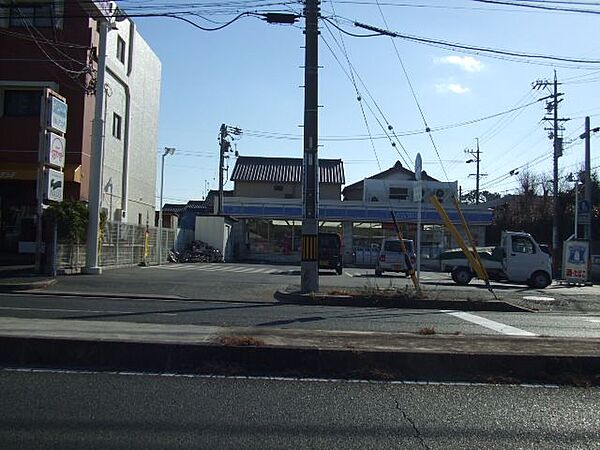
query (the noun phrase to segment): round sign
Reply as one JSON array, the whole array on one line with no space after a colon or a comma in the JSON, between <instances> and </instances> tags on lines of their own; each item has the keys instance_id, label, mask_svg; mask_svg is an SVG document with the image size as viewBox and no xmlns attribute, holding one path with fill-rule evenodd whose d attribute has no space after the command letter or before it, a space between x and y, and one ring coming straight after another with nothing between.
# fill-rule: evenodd
<instances>
[{"instance_id":1,"label":"round sign","mask_svg":"<svg viewBox=\"0 0 600 450\"><path fill-rule=\"evenodd\" d=\"M50 145L49 164L56 166L62 167L64 166L65 152L65 139L53 133L51 133L50 138Z\"/></svg>"},{"instance_id":2,"label":"round sign","mask_svg":"<svg viewBox=\"0 0 600 450\"><path fill-rule=\"evenodd\" d=\"M417 181L421 180L422 166L422 159L420 153L417 153L417 155L415 161L415 178Z\"/></svg>"}]
</instances>

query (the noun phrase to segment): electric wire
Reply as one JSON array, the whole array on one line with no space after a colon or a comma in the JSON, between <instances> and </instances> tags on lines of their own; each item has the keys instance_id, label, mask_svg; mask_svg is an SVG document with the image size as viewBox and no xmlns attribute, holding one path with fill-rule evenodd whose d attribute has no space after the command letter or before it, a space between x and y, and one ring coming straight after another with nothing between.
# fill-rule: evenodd
<instances>
[{"instance_id":1,"label":"electric wire","mask_svg":"<svg viewBox=\"0 0 600 450\"><path fill-rule=\"evenodd\" d=\"M392 38L390 38L397 57L399 61L409 87L413 98L421 116L424 125L430 140L438 159L442 170L445 176L448 182L449 178L442 160L438 149L431 132L422 108L416 94L409 75L395 43ZM378 0L376 2L386 28L388 28L387 20Z\"/></svg>"},{"instance_id":2,"label":"electric wire","mask_svg":"<svg viewBox=\"0 0 600 450\"><path fill-rule=\"evenodd\" d=\"M529 4L522 2L516 2L496 0L471 0L478 3L482 3L495 5L510 6L523 8L527 8L543 10L549 11L564 12L576 13L585 14L600 14L600 11L588 9L574 8L570 8L550 6L546 6L538 4Z\"/></svg>"},{"instance_id":3,"label":"electric wire","mask_svg":"<svg viewBox=\"0 0 600 450\"><path fill-rule=\"evenodd\" d=\"M587 69L576 64L586 64L595 65L600 64L600 60L558 56L490 48L488 47L481 47L436 39L411 35L385 30L355 21L349 19L343 18L351 23L355 27L376 31L375 34L359 36L353 33L354 37L373 37L385 35L410 41L421 44L474 55L485 56L517 62L558 67L577 69ZM347 35L349 32L329 18L323 18Z\"/></svg>"},{"instance_id":4,"label":"electric wire","mask_svg":"<svg viewBox=\"0 0 600 450\"><path fill-rule=\"evenodd\" d=\"M410 159L409 153L398 137L394 130L394 128L387 119L378 103L374 98L363 79L349 59L347 61L350 68L365 90L365 91L379 113L379 114L386 123L387 127L383 125L374 111L368 102L364 102L369 110L378 123L384 134L382 138L387 138L402 160L408 167L409 165L407 161L397 148L396 142ZM335 37L332 31L326 26L327 30L338 47L343 51L342 47ZM330 49L336 60L345 73L347 73L337 58L334 52ZM369 140L374 139L373 135L369 135ZM396 141L392 139L389 132L391 132ZM362 96L359 102L363 101Z\"/></svg>"},{"instance_id":5,"label":"electric wire","mask_svg":"<svg viewBox=\"0 0 600 450\"><path fill-rule=\"evenodd\" d=\"M370 128L370 126L362 102L362 97L359 91L354 74L353 68L351 64L348 52L341 31L340 34L340 40L343 51L348 67L350 78L354 88L356 96L361 112L362 117L368 134L370 139L369 140L380 172L382 169ZM337 59L332 49L322 36L322 40L323 40L340 65L340 63ZM333 1L330 2L335 15L335 11ZM327 30L331 33L331 30ZM325 23L326 27L327 23Z\"/></svg>"}]
</instances>

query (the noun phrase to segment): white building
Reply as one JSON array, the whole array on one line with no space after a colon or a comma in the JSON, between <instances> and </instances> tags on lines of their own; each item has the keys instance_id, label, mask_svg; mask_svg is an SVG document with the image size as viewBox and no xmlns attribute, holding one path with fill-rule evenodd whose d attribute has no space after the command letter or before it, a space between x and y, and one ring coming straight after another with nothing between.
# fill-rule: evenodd
<instances>
[{"instance_id":1,"label":"white building","mask_svg":"<svg viewBox=\"0 0 600 450\"><path fill-rule=\"evenodd\" d=\"M108 33L105 85L106 100L105 107L105 131L102 185L102 209L106 211L110 220L138 224L154 223L155 199L157 142L161 77L161 62L136 29L135 23L129 19L115 22L115 28Z\"/></svg>"}]
</instances>

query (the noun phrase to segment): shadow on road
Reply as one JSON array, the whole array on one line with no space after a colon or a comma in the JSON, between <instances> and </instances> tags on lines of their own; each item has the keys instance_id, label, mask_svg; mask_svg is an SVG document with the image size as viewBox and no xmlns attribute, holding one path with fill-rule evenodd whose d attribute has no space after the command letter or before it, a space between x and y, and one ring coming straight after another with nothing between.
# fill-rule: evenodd
<instances>
[{"instance_id":1,"label":"shadow on road","mask_svg":"<svg viewBox=\"0 0 600 450\"><path fill-rule=\"evenodd\" d=\"M157 310L134 312L113 313L105 314L84 315L63 317L58 319L77 320L110 318L125 317L139 316L168 313L167 314L194 312L211 311L220 310L239 309L260 308L278 306L276 303L267 304L237 305L232 305L213 307L185 308L181 309L173 309Z\"/></svg>"}]
</instances>

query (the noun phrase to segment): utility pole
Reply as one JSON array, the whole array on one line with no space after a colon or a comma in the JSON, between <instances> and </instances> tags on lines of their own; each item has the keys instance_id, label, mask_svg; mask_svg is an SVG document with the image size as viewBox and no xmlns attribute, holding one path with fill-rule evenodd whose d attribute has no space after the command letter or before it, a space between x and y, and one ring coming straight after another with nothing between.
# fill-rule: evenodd
<instances>
[{"instance_id":1,"label":"utility pole","mask_svg":"<svg viewBox=\"0 0 600 450\"><path fill-rule=\"evenodd\" d=\"M230 144L226 139L228 135L227 126L223 123L220 128L219 142L220 146L219 159L219 184L218 188L219 196L217 214L222 216L223 212L223 198L224 196L223 191L224 181L223 177L224 171L224 163L225 155L229 148Z\"/></svg>"},{"instance_id":2,"label":"utility pole","mask_svg":"<svg viewBox=\"0 0 600 450\"><path fill-rule=\"evenodd\" d=\"M318 292L319 288L318 222L319 202L319 195L318 126L318 36L319 0L306 0L304 9L305 23L305 88L304 117L303 188L302 234L301 287L301 293Z\"/></svg>"},{"instance_id":3,"label":"utility pole","mask_svg":"<svg viewBox=\"0 0 600 450\"><path fill-rule=\"evenodd\" d=\"M592 233L592 216L591 212L593 208L592 199L591 163L591 133L600 131L600 127L595 127L594 129L590 129L590 118L588 115L585 119L585 132L579 137L585 140L585 171L584 178L585 188L584 197L589 209L587 216L587 222L585 222L584 231L584 239L588 241L589 249L588 272L588 281L591 274ZM576 208L580 208L578 204Z\"/></svg>"},{"instance_id":4,"label":"utility pole","mask_svg":"<svg viewBox=\"0 0 600 450\"><path fill-rule=\"evenodd\" d=\"M220 146L219 157L219 185L218 190L219 196L217 214L222 215L223 213L224 181L224 172L228 170L228 167L225 167L225 159L229 158L228 154L231 149L231 144L227 138L235 139L235 136L239 136L243 133L240 127L232 127L222 124L220 128L220 132L218 140Z\"/></svg>"},{"instance_id":5,"label":"utility pole","mask_svg":"<svg viewBox=\"0 0 600 450\"><path fill-rule=\"evenodd\" d=\"M544 117L544 120L551 121L553 127L544 129L550 131L549 138L553 140L553 215L552 242L553 268L555 273L558 271L560 242L558 229L559 215L560 214L558 200L558 158L562 156L562 149L563 145L562 132L564 129L560 123L570 119L558 118L558 106L562 99L558 98L565 94L557 92L560 84L557 80L557 75L555 69L553 82L546 80L538 80L533 85L533 89L548 88L552 86L551 94L546 98L550 100L546 103L546 109L548 113L552 113L552 117Z\"/></svg>"},{"instance_id":6,"label":"utility pole","mask_svg":"<svg viewBox=\"0 0 600 450\"><path fill-rule=\"evenodd\" d=\"M474 157L474 158L467 160L466 163L471 163L476 162L476 174L469 174L469 176L475 176L476 178L475 203L478 204L480 203L480 178L488 175L486 174L481 174L480 171L481 153L479 145L479 138L476 138L477 146L475 151L469 149L465 150L465 154L466 153Z\"/></svg>"},{"instance_id":7,"label":"utility pole","mask_svg":"<svg viewBox=\"0 0 600 450\"><path fill-rule=\"evenodd\" d=\"M102 269L99 265L99 244L100 206L102 183L101 179L103 156L103 128L105 84L107 41L107 35L110 25L106 20L102 19L99 22L99 34L98 57L96 87L95 96L95 106L92 135L92 152L90 166L89 195L89 219L87 231L86 262L85 273L92 274L102 274Z\"/></svg>"}]
</instances>

